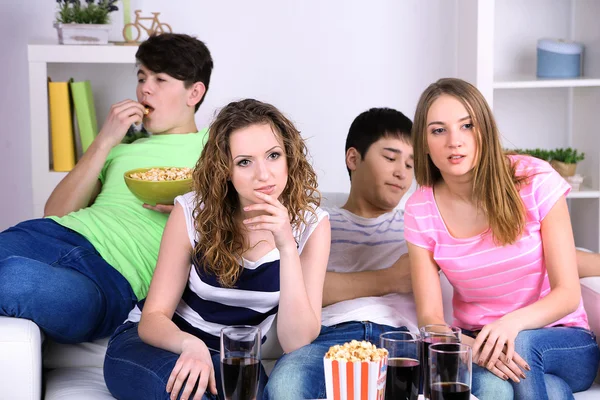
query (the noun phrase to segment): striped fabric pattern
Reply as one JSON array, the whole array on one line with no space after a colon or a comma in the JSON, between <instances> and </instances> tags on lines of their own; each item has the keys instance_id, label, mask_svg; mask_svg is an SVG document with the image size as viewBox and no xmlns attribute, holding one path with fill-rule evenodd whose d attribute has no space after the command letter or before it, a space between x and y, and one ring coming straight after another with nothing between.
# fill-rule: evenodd
<instances>
[{"instance_id":1,"label":"striped fabric pattern","mask_svg":"<svg viewBox=\"0 0 600 400\"><path fill-rule=\"evenodd\" d=\"M324 358L325 382L326 386L327 398L334 400L378 400L383 399L387 370L387 358L377 361L367 362L339 360Z\"/></svg>"},{"instance_id":2,"label":"striped fabric pattern","mask_svg":"<svg viewBox=\"0 0 600 400\"><path fill-rule=\"evenodd\" d=\"M189 280L174 314L173 320L179 328L202 339L209 348L218 351L219 347L219 336L222 328L229 325L250 325L260 327L263 335L270 329L278 309L280 284L280 268L279 251L275 248L256 261L243 260L243 270L234 288L221 287L215 275L206 272L201 265L199 269L194 263L190 270ZM184 208L190 244L195 244L196 234L192 217L193 207L193 195L189 193L175 199ZM317 221L296 233L299 245L299 252L301 252L309 237L323 217L328 214L317 208ZM143 307L143 300L130 313L128 320L135 322L139 321Z\"/></svg>"},{"instance_id":3,"label":"striped fabric pattern","mask_svg":"<svg viewBox=\"0 0 600 400\"><path fill-rule=\"evenodd\" d=\"M272 251L249 268L245 267L235 288L224 288L217 283L215 277L206 273L200 267L200 276L193 264L190 273L190 278L175 312L173 320L180 329L201 338L209 348L215 350L219 350L219 335L222 328L229 325L249 325L261 327L261 332L265 333L269 330L277 312L279 297L279 252ZM135 322L139 321L144 302L140 302L130 314L129 319Z\"/></svg>"},{"instance_id":4,"label":"striped fabric pattern","mask_svg":"<svg viewBox=\"0 0 600 400\"><path fill-rule=\"evenodd\" d=\"M344 209L337 207L326 208L330 215L331 231L331 248L328 271L341 272L355 272L386 268L393 264L402 254L408 252L404 238L404 218L402 210L397 209L376 218L366 218L358 216Z\"/></svg>"},{"instance_id":5,"label":"striped fabric pattern","mask_svg":"<svg viewBox=\"0 0 600 400\"><path fill-rule=\"evenodd\" d=\"M551 291L544 258L541 234L541 222L558 200L570 192L570 186L547 162L531 157L514 155L509 157L516 165L517 175L530 177L520 190L521 197L527 210L525 231L514 245L496 246L490 230L469 238L455 238L448 231L437 207L432 187L419 188L408 201L405 214L405 237L408 242L431 251L434 259L454 288L453 304L455 324L464 328L474 330L492 322L506 314L529 305L546 296ZM548 326L562 325L588 328L587 317L581 301L577 310Z\"/></svg>"},{"instance_id":6,"label":"striped fabric pattern","mask_svg":"<svg viewBox=\"0 0 600 400\"><path fill-rule=\"evenodd\" d=\"M396 209L375 218L365 218L338 207L326 208L330 216L331 230L331 247L327 271L345 273L380 270L391 266L408 250L404 238L404 210ZM392 293L385 296L362 297L343 301L322 308L322 325L327 326L353 321L369 321L379 324L397 327L405 326L411 329L418 329L413 294Z\"/></svg>"}]
</instances>

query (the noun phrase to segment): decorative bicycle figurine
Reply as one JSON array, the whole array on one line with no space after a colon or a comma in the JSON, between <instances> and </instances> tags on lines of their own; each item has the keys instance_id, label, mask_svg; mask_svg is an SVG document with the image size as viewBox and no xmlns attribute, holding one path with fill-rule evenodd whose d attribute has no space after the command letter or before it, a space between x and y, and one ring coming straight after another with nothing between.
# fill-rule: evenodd
<instances>
[{"instance_id":1,"label":"decorative bicycle figurine","mask_svg":"<svg viewBox=\"0 0 600 400\"><path fill-rule=\"evenodd\" d=\"M166 32L172 33L170 25L166 23L161 23L158 18L159 12L152 12L153 17L141 17L140 14L143 10L135 10L135 20L133 23L129 23L124 26L123 33L124 40L128 43L137 43L142 33L143 28L149 37L154 34L160 34ZM152 25L148 28L141 23L141 21L152 21ZM131 28L131 38L128 38L127 32L128 28Z\"/></svg>"}]
</instances>

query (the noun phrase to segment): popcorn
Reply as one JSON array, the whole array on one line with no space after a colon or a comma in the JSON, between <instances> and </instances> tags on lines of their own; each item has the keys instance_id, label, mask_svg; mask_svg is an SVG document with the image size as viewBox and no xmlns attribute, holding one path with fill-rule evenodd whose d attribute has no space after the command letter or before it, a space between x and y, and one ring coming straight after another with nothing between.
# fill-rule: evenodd
<instances>
[{"instance_id":1,"label":"popcorn","mask_svg":"<svg viewBox=\"0 0 600 400\"><path fill-rule=\"evenodd\" d=\"M379 361L388 355L388 351L383 348L378 348L369 342L365 341L358 342L357 340L352 340L351 342L347 342L342 345L337 345L331 346L325 357L331 359L335 359L339 361L368 361L366 362L375 361Z\"/></svg>"},{"instance_id":2,"label":"popcorn","mask_svg":"<svg viewBox=\"0 0 600 400\"><path fill-rule=\"evenodd\" d=\"M181 180L191 178L192 174L192 169L185 167L181 168L175 167L170 167L166 168L152 168L146 172L130 173L129 178L147 181L170 181Z\"/></svg>"},{"instance_id":3,"label":"popcorn","mask_svg":"<svg viewBox=\"0 0 600 400\"><path fill-rule=\"evenodd\" d=\"M383 400L385 392L385 386L387 369L388 351L382 348L378 348L369 342L352 340L351 342L332 346L324 357L325 379L328 399L333 400L355 399L360 400Z\"/></svg>"}]
</instances>

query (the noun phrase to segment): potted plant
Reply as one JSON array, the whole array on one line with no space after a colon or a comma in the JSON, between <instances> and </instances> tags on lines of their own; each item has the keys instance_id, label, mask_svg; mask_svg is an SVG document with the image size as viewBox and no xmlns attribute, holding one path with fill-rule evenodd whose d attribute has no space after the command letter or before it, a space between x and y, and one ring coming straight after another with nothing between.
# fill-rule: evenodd
<instances>
[{"instance_id":1,"label":"potted plant","mask_svg":"<svg viewBox=\"0 0 600 400\"><path fill-rule=\"evenodd\" d=\"M550 162L551 161L552 151L549 150L536 148L537 149L517 149L513 150L515 153L520 154L527 155L541 159L545 161Z\"/></svg>"},{"instance_id":2,"label":"potted plant","mask_svg":"<svg viewBox=\"0 0 600 400\"><path fill-rule=\"evenodd\" d=\"M109 14L119 9L115 4L118 0L86 0L83 2L80 0L57 0L58 6L55 25L58 32L59 44L107 44L110 27L109 23L110 21Z\"/></svg>"},{"instance_id":3,"label":"potted plant","mask_svg":"<svg viewBox=\"0 0 600 400\"><path fill-rule=\"evenodd\" d=\"M585 157L585 153L579 153L576 149L568 148L560 148L553 151L552 152L550 164L559 172L559 174L564 177L569 177L575 175L577 164L577 162L582 161Z\"/></svg>"},{"instance_id":4,"label":"potted plant","mask_svg":"<svg viewBox=\"0 0 600 400\"><path fill-rule=\"evenodd\" d=\"M538 149L540 148L532 149L522 149L506 150L507 152L528 155L547 161L558 171L561 176L568 177L575 175L577 162L582 161L585 155L584 153L579 153L576 149L570 148L558 148L554 150Z\"/></svg>"}]
</instances>

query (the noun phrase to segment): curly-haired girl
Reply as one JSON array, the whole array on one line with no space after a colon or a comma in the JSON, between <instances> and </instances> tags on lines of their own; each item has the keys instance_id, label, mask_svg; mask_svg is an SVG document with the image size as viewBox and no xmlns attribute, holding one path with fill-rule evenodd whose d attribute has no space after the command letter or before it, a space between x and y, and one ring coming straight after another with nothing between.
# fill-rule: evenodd
<instances>
[{"instance_id":1,"label":"curly-haired girl","mask_svg":"<svg viewBox=\"0 0 600 400\"><path fill-rule=\"evenodd\" d=\"M290 352L307 344L319 335L322 291L330 243L330 227L326 212L319 208L320 198L314 171L308 161L305 143L292 123L276 107L251 99L229 103L220 111L210 128L208 140L193 173L194 191L177 198L163 236L157 265L148 296L130 314L127 322L116 330L109 344L104 367L106 383L112 394L119 399L155 398L208 399L219 393L219 398L224 399L220 381L218 342L221 328L228 325L256 325L266 334L277 314L277 335L283 351ZM261 397L266 378L262 369L257 399Z\"/></svg>"}]
</instances>

